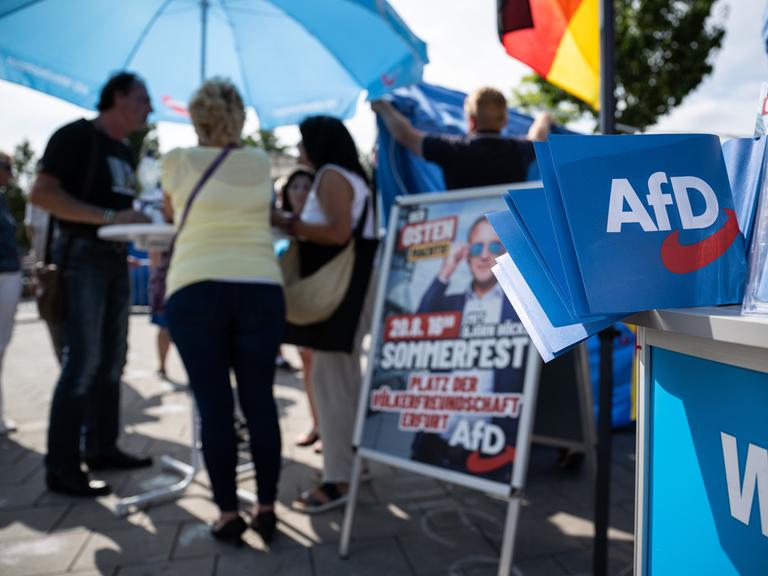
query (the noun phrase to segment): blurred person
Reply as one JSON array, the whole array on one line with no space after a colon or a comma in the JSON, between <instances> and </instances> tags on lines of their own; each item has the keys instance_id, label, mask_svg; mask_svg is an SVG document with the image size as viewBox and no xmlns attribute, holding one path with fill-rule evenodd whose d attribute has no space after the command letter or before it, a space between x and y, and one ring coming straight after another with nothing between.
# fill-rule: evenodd
<instances>
[{"instance_id":1,"label":"blurred person","mask_svg":"<svg viewBox=\"0 0 768 576\"><path fill-rule=\"evenodd\" d=\"M302 166L298 166L289 173L280 189L280 208L284 211L296 214L301 214L311 189L314 178L314 174L309 168Z\"/></svg>"},{"instance_id":2,"label":"blurred person","mask_svg":"<svg viewBox=\"0 0 768 576\"><path fill-rule=\"evenodd\" d=\"M494 88L485 87L477 90L468 96L465 102L465 113L467 118L468 134L464 136L437 134L429 134L417 129L389 101L379 100L372 103L372 110L380 117L395 140L416 155L441 166L447 190L520 182L526 180L528 168L535 158L532 141L545 140L551 127L551 116L546 113L539 114L531 125L526 138L504 137L501 133L508 121L507 101L503 94Z\"/></svg>"},{"instance_id":3,"label":"blurred person","mask_svg":"<svg viewBox=\"0 0 768 576\"><path fill-rule=\"evenodd\" d=\"M308 167L298 166L289 173L279 191L279 207L285 212L298 215L302 212L312 186L314 174ZM321 449L317 414L311 380L312 364L312 349L305 347L297 347L303 365L302 377L310 409L312 421L312 427L310 431L296 439L295 445L301 447L315 446L315 450L319 453Z\"/></svg>"},{"instance_id":4,"label":"blurred person","mask_svg":"<svg viewBox=\"0 0 768 576\"><path fill-rule=\"evenodd\" d=\"M13 164L11 156L0 150L0 189L4 190L0 197L0 376L2 372L3 357L12 335L15 319L16 308L20 297L22 286L21 268L16 239L16 222L8 207L5 197L6 188L13 178ZM5 418L3 408L2 384L0 382L0 435L7 434L16 430L16 424L11 420Z\"/></svg>"},{"instance_id":5,"label":"blurred person","mask_svg":"<svg viewBox=\"0 0 768 576\"><path fill-rule=\"evenodd\" d=\"M46 484L51 491L80 496L96 496L110 493L110 488L105 482L93 480L80 467L84 459L90 471L105 469L129 469L151 466L152 458L130 455L118 448L121 375L126 361L128 323L130 307L127 243L105 241L98 238L96 229L105 224L145 223L149 218L131 208L136 192L135 166L131 152L123 140L130 134L144 129L152 107L144 81L131 72L120 72L111 77L103 87L97 107L99 114L94 120L81 119L64 126L55 132L48 143L30 194L30 201L50 213L58 222L59 232L52 246L52 260L60 268L66 313L62 328L64 342L61 372L53 396L49 420ZM84 442L81 450L81 436L84 429Z\"/></svg>"},{"instance_id":6,"label":"blurred person","mask_svg":"<svg viewBox=\"0 0 768 576\"><path fill-rule=\"evenodd\" d=\"M206 81L192 97L188 109L200 143L197 147L171 150L163 159L162 185L177 224L177 235L167 279L166 318L171 335L187 371L200 416L202 448L219 517L210 527L214 538L238 545L248 525L239 513L235 471L238 460L230 370L234 369L240 408L247 421L251 452L257 480L257 505L253 508L251 525L267 543L273 538L277 521L274 508L281 463L281 443L277 409L273 395L274 362L283 333L285 313L281 273L273 250L270 223L272 191L269 158L262 150L240 147L245 112L242 100L233 83L218 79ZM201 192L191 204L187 204L193 190ZM205 175L208 180L199 188Z\"/></svg>"},{"instance_id":7,"label":"blurred person","mask_svg":"<svg viewBox=\"0 0 768 576\"><path fill-rule=\"evenodd\" d=\"M150 322L158 327L156 347L157 346L158 363L157 374L162 380L167 380L166 362L172 341L168 330L165 312L166 278L170 262L171 254L169 250L149 250L150 266L149 282L150 292Z\"/></svg>"},{"instance_id":8,"label":"blurred person","mask_svg":"<svg viewBox=\"0 0 768 576\"><path fill-rule=\"evenodd\" d=\"M56 232L55 219L51 218L49 213L28 201L25 207L25 217L24 221L25 231L31 247L33 260L36 264L43 265L48 257ZM47 326L57 360L61 365L63 344L62 337L62 325L45 321Z\"/></svg>"},{"instance_id":9,"label":"blurred person","mask_svg":"<svg viewBox=\"0 0 768 576\"><path fill-rule=\"evenodd\" d=\"M316 268L338 253L350 240L355 230L361 225L363 238L375 238L373 200L367 175L361 165L354 141L342 122L336 118L317 116L306 119L300 126L302 140L299 145L300 161L316 171L315 181L300 215L291 219L286 227L303 242L301 249L314 254ZM354 333L352 353L313 350L311 380L322 443L323 463L322 483L304 492L293 504L294 508L309 513L320 512L342 505L346 502L353 459L352 438L362 379L360 360L362 339L369 327L374 285L370 280L371 270L366 270L367 294L359 317L345 319L346 327ZM302 254L302 268L306 267ZM304 274L313 272L308 268Z\"/></svg>"}]
</instances>

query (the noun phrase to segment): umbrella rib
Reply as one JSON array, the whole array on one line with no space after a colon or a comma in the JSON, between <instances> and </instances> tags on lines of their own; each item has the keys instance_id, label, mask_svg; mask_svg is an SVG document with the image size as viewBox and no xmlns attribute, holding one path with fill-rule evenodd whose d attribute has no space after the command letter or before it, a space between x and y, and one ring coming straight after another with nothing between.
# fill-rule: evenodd
<instances>
[{"instance_id":1,"label":"umbrella rib","mask_svg":"<svg viewBox=\"0 0 768 576\"><path fill-rule=\"evenodd\" d=\"M250 99L251 92L244 64L241 54L239 41L234 29L233 20L229 8L227 5L226 0L220 0L220 4L226 20L232 32L232 36L234 40L235 50L240 66L241 79L244 91Z\"/></svg>"},{"instance_id":2,"label":"umbrella rib","mask_svg":"<svg viewBox=\"0 0 768 576\"><path fill-rule=\"evenodd\" d=\"M144 40L155 23L168 6L170 5L173 0L165 0L152 16L145 27L134 45L131 49L123 65L123 68L127 68L132 59L134 58Z\"/></svg>"},{"instance_id":3,"label":"umbrella rib","mask_svg":"<svg viewBox=\"0 0 768 576\"><path fill-rule=\"evenodd\" d=\"M5 18L15 13L30 7L31 6L41 2L45 0L30 0L30 1L13 9L8 11L0 16L0 19Z\"/></svg>"}]
</instances>

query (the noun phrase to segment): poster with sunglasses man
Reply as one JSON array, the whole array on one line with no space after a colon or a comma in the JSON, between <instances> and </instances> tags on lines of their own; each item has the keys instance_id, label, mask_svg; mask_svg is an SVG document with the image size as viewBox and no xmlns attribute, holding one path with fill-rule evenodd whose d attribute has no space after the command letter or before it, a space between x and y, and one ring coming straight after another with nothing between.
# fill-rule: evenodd
<instances>
[{"instance_id":1,"label":"poster with sunglasses man","mask_svg":"<svg viewBox=\"0 0 768 576\"><path fill-rule=\"evenodd\" d=\"M484 214L504 207L501 197L486 197L403 206L398 214L397 237L386 282L384 312L376 346L366 421L361 444L365 447L430 467L436 473L446 470L509 485L513 466L528 351L530 339L491 271L496 259L506 251Z\"/></svg>"}]
</instances>

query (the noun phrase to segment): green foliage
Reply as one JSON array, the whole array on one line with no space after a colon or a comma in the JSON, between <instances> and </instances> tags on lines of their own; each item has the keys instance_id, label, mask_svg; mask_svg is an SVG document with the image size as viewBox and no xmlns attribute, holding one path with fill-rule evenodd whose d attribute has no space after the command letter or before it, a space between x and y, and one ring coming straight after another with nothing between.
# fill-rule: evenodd
<instances>
[{"instance_id":1,"label":"green foliage","mask_svg":"<svg viewBox=\"0 0 768 576\"><path fill-rule=\"evenodd\" d=\"M35 154L28 140L24 140L14 148L12 157L14 180L7 185L5 191L5 196L8 207L17 224L16 238L20 253L24 254L28 251L30 246L23 225L25 213L26 199L24 189L29 187L35 172Z\"/></svg>"},{"instance_id":2,"label":"green foliage","mask_svg":"<svg viewBox=\"0 0 768 576\"><path fill-rule=\"evenodd\" d=\"M712 58L720 47L725 33L723 22L728 8L723 9L720 18L709 19L716 0L615 0L615 50L616 122L641 129L656 123L657 119L671 111L713 71ZM559 119L571 120L583 113L599 114L586 104L535 75L526 76L512 95L512 103L526 111L551 109Z\"/></svg>"},{"instance_id":3,"label":"green foliage","mask_svg":"<svg viewBox=\"0 0 768 576\"><path fill-rule=\"evenodd\" d=\"M272 152L283 153L287 148L287 146L282 144L274 132L270 130L259 130L243 138L243 144L247 146L251 146L263 149L267 152Z\"/></svg>"},{"instance_id":4,"label":"green foliage","mask_svg":"<svg viewBox=\"0 0 768 576\"><path fill-rule=\"evenodd\" d=\"M586 112L591 110L588 104L570 95L559 88L549 83L537 74L533 73L523 77L520 85L512 91L511 100L512 104L524 111L529 113L544 110L549 111L556 123L563 125L579 118Z\"/></svg>"}]
</instances>

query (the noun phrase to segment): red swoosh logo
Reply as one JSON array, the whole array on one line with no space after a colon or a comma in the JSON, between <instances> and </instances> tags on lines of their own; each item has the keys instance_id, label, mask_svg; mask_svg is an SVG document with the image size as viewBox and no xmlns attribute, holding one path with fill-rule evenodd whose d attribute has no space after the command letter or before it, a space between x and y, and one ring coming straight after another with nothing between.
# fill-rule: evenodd
<instances>
[{"instance_id":1,"label":"red swoosh logo","mask_svg":"<svg viewBox=\"0 0 768 576\"><path fill-rule=\"evenodd\" d=\"M679 230L673 231L664 241L661 248L661 258L664 265L669 271L678 274L685 274L698 270L720 258L736 239L740 233L735 211L725 208L724 212L728 215L728 219L721 229L704 239L694 244L688 245L682 245L679 241Z\"/></svg>"},{"instance_id":2,"label":"red swoosh logo","mask_svg":"<svg viewBox=\"0 0 768 576\"><path fill-rule=\"evenodd\" d=\"M398 77L395 74L389 75L385 73L381 75L381 80L384 86L388 87L393 85Z\"/></svg>"},{"instance_id":3,"label":"red swoosh logo","mask_svg":"<svg viewBox=\"0 0 768 576\"><path fill-rule=\"evenodd\" d=\"M162 97L162 101L164 105L174 112L180 115L185 117L189 117L189 113L187 109L181 104L173 100L171 96L167 95Z\"/></svg>"},{"instance_id":4,"label":"red swoosh logo","mask_svg":"<svg viewBox=\"0 0 768 576\"><path fill-rule=\"evenodd\" d=\"M515 448L507 446L505 450L494 456L486 458L482 457L479 451L472 452L468 457L466 463L467 470L473 473L486 473L497 469L514 460L515 454Z\"/></svg>"}]
</instances>

